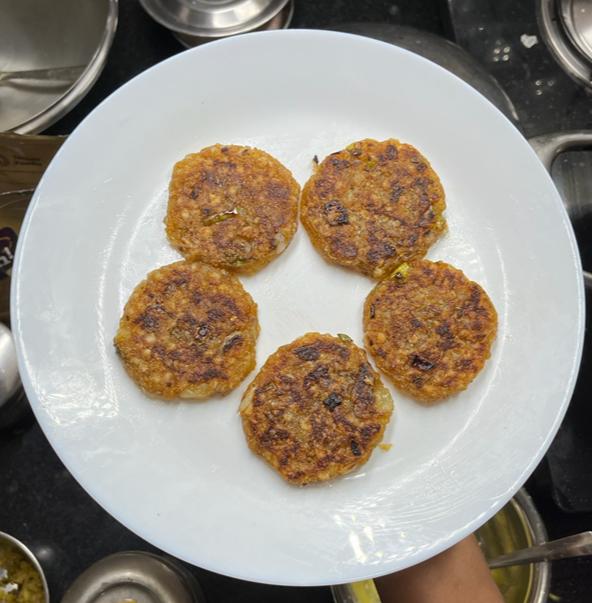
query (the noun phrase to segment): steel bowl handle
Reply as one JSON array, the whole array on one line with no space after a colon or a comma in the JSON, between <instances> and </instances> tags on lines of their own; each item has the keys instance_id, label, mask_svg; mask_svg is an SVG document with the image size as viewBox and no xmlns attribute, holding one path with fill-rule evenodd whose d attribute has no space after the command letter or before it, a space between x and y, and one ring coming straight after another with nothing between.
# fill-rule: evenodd
<instances>
[{"instance_id":1,"label":"steel bowl handle","mask_svg":"<svg viewBox=\"0 0 592 603\"><path fill-rule=\"evenodd\" d=\"M488 562L490 569L498 568L544 561L592 555L592 531L587 531L578 534L532 546L524 549L517 550L507 554L501 555Z\"/></svg>"},{"instance_id":2,"label":"steel bowl handle","mask_svg":"<svg viewBox=\"0 0 592 603\"><path fill-rule=\"evenodd\" d=\"M561 152L571 149L582 149L592 147L592 131L580 130L582 131L570 131L545 134L530 138L529 142L548 171L550 171L553 162Z\"/></svg>"},{"instance_id":3,"label":"steel bowl handle","mask_svg":"<svg viewBox=\"0 0 592 603\"><path fill-rule=\"evenodd\" d=\"M546 169L550 172L554 161L562 152L572 149L583 149L592 147L592 131L588 130L573 130L575 131L560 132L540 135L529 139L529 142L539 157ZM592 291L592 273L584 270L583 275L586 288Z\"/></svg>"}]
</instances>

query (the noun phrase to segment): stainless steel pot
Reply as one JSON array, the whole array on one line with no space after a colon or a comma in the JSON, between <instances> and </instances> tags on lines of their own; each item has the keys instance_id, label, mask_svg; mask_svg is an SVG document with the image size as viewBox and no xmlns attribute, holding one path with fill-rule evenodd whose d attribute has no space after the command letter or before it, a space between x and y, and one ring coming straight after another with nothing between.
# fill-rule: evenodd
<instances>
[{"instance_id":1,"label":"stainless steel pot","mask_svg":"<svg viewBox=\"0 0 592 603\"><path fill-rule=\"evenodd\" d=\"M476 533L486 556L491 557L529 546L546 542L547 536L544 525L529 495L522 488L511 501L481 528ZM546 603L549 593L551 571L549 562L495 569L491 572L503 593L507 603ZM372 580L352 584L338 585L331 587L335 603L381 603Z\"/></svg>"},{"instance_id":2,"label":"stainless steel pot","mask_svg":"<svg viewBox=\"0 0 592 603\"><path fill-rule=\"evenodd\" d=\"M118 0L7 0L3 0L0 22L0 71L22 71L51 68L85 66L81 73L74 83L64 83L24 80L3 82L0 86L0 131L11 131L22 134L41 132L64 115L82 99L98 78L104 66L117 26Z\"/></svg>"}]
</instances>

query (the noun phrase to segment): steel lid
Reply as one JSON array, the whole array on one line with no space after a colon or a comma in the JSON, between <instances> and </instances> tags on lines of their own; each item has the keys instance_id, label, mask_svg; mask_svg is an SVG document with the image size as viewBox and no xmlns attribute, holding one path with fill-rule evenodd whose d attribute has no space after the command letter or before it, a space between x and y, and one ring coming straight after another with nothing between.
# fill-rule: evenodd
<instances>
[{"instance_id":1,"label":"steel lid","mask_svg":"<svg viewBox=\"0 0 592 603\"><path fill-rule=\"evenodd\" d=\"M561 16L566 31L572 42L578 50L587 60L592 61L592 3L588 0L562 0L561 5Z\"/></svg>"},{"instance_id":2,"label":"steel lid","mask_svg":"<svg viewBox=\"0 0 592 603\"><path fill-rule=\"evenodd\" d=\"M179 33L207 37L222 37L246 32L259 27L274 17L290 0L140 0L143 7L153 19L169 29Z\"/></svg>"},{"instance_id":3,"label":"steel lid","mask_svg":"<svg viewBox=\"0 0 592 603\"><path fill-rule=\"evenodd\" d=\"M79 576L64 595L61 603L112 603L116 602L153 603L173 602L178 603L204 603L204 596L194 578L182 568L163 558L147 553L130 551L111 555L97 562Z\"/></svg>"}]
</instances>

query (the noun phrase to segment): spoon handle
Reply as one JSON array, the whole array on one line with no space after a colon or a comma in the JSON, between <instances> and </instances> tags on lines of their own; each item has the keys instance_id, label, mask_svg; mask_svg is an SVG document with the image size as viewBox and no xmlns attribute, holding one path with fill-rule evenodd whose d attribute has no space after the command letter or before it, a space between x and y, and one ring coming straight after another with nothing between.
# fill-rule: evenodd
<instances>
[{"instance_id":1,"label":"spoon handle","mask_svg":"<svg viewBox=\"0 0 592 603\"><path fill-rule=\"evenodd\" d=\"M0 71L0 81L17 80L33 80L56 81L64 81L69 82L77 79L85 68L84 66L69 66L67 67L61 67L19 71Z\"/></svg>"},{"instance_id":2,"label":"spoon handle","mask_svg":"<svg viewBox=\"0 0 592 603\"><path fill-rule=\"evenodd\" d=\"M592 555L592 531L587 531L581 533L520 550L500 556L488 562L490 569L542 561L581 556Z\"/></svg>"}]
</instances>

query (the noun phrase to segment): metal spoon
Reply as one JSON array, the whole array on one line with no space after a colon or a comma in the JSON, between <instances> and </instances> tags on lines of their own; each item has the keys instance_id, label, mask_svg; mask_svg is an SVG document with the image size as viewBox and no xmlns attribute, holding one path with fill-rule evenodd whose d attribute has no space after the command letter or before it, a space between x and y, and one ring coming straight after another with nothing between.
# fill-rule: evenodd
<instances>
[{"instance_id":1,"label":"metal spoon","mask_svg":"<svg viewBox=\"0 0 592 603\"><path fill-rule=\"evenodd\" d=\"M4 324L0 323L0 408L17 393L21 383L18 370L16 351L11 331Z\"/></svg>"},{"instance_id":2,"label":"metal spoon","mask_svg":"<svg viewBox=\"0 0 592 603\"><path fill-rule=\"evenodd\" d=\"M0 322L0 431L14 426L30 415L30 408L25 394L22 388L17 365L16 351L11 330Z\"/></svg>"},{"instance_id":3,"label":"metal spoon","mask_svg":"<svg viewBox=\"0 0 592 603\"><path fill-rule=\"evenodd\" d=\"M551 560L582 556L592 555L592 531L588 531L552 541L539 545L515 551L511 553L499 556L487 563L491 569L515 565Z\"/></svg>"},{"instance_id":4,"label":"metal spoon","mask_svg":"<svg viewBox=\"0 0 592 603\"><path fill-rule=\"evenodd\" d=\"M0 71L0 84L18 80L32 80L41 81L49 83L54 82L63 82L70 83L76 81L87 66L68 66L62 67L29 70L13 71Z\"/></svg>"}]
</instances>

